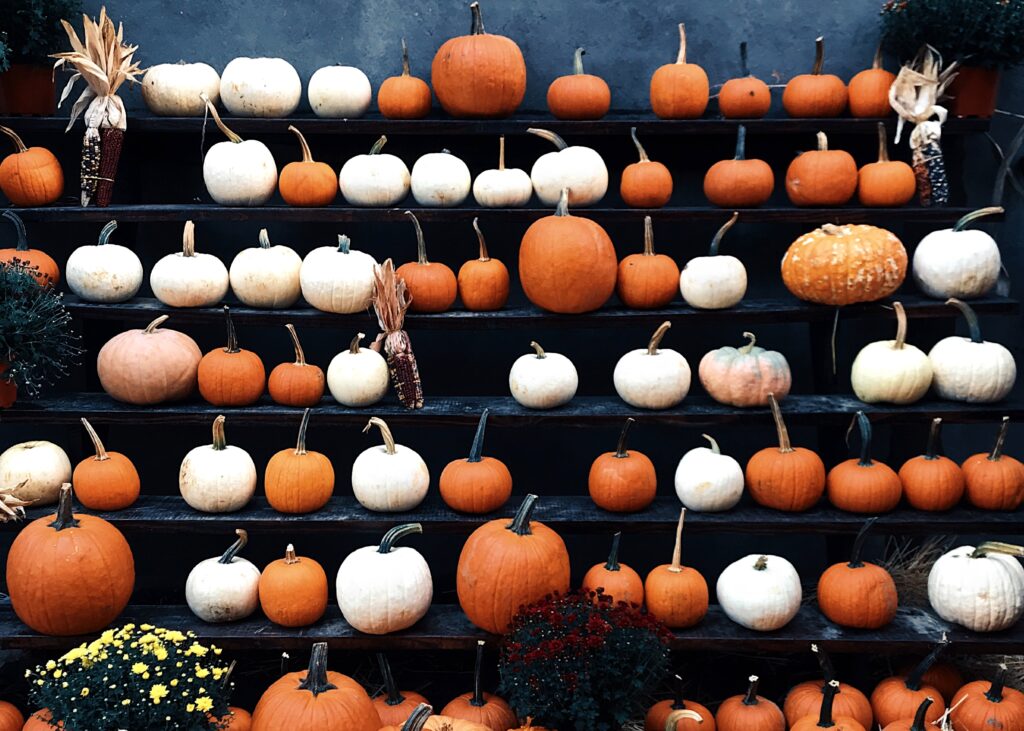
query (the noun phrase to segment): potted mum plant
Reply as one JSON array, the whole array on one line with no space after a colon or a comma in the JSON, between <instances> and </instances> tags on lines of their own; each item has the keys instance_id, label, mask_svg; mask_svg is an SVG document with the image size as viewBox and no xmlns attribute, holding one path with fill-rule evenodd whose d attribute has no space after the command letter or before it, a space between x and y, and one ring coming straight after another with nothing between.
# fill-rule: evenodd
<instances>
[{"instance_id":1,"label":"potted mum plant","mask_svg":"<svg viewBox=\"0 0 1024 731\"><path fill-rule=\"evenodd\" d=\"M19 115L51 115L55 113L55 90L49 55L59 49L65 37L60 21L67 17L75 17L81 13L81 0L0 0L0 33L5 53L0 52L0 114Z\"/></svg>"},{"instance_id":2,"label":"potted mum plant","mask_svg":"<svg viewBox=\"0 0 1024 731\"><path fill-rule=\"evenodd\" d=\"M926 43L938 51L946 64L956 61L960 63L958 75L949 88L951 113L959 117L991 117L995 109L1000 71L1018 65L1024 58L1024 3L1017 0L889 0L882 6L881 17L883 45L904 63L913 58Z\"/></svg>"}]
</instances>

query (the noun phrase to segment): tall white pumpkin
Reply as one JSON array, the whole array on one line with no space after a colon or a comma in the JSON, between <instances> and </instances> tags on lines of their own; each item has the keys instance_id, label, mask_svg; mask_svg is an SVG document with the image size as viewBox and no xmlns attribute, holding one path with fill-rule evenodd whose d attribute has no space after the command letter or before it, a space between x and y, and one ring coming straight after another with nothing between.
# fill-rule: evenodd
<instances>
[{"instance_id":1,"label":"tall white pumpkin","mask_svg":"<svg viewBox=\"0 0 1024 731\"><path fill-rule=\"evenodd\" d=\"M703 436L712 446L691 449L680 459L675 474L674 482L677 495L685 508L700 512L715 512L729 510L737 504L742 496L744 487L744 476L742 468L734 458L721 453L718 443L710 435Z\"/></svg>"},{"instance_id":2,"label":"tall white pumpkin","mask_svg":"<svg viewBox=\"0 0 1024 731\"><path fill-rule=\"evenodd\" d=\"M110 237L118 225L116 221L111 221L102 228L96 245L87 245L76 248L69 257L65 269L65 277L71 291L83 300L89 302L116 303L129 300L137 294L144 277L143 266L138 256L128 247L109 243Z\"/></svg>"},{"instance_id":3,"label":"tall white pumpkin","mask_svg":"<svg viewBox=\"0 0 1024 731\"><path fill-rule=\"evenodd\" d=\"M273 309L290 307L297 301L301 293L300 280L301 257L291 248L283 245L272 245L266 228L259 231L259 246L245 249L238 253L232 262L229 272L230 285L233 292L243 303L252 307Z\"/></svg>"},{"instance_id":4,"label":"tall white pumpkin","mask_svg":"<svg viewBox=\"0 0 1024 731\"><path fill-rule=\"evenodd\" d=\"M533 194L532 180L522 168L505 168L505 135L499 137L499 162L497 168L483 171L474 180L472 188L474 198L479 206L491 208L520 207L526 206Z\"/></svg>"},{"instance_id":5,"label":"tall white pumpkin","mask_svg":"<svg viewBox=\"0 0 1024 731\"><path fill-rule=\"evenodd\" d=\"M802 590L799 576L793 565L785 559L778 556L751 554L729 565L719 576L716 592L719 603L726 614L732 621L748 629L759 631L774 631L787 625L798 614L802 601Z\"/></svg>"},{"instance_id":6,"label":"tall white pumpkin","mask_svg":"<svg viewBox=\"0 0 1024 731\"><path fill-rule=\"evenodd\" d=\"M417 451L396 443L388 426L382 419L372 417L364 430L364 434L375 426L380 430L385 445L367 449L357 456L352 466L351 481L354 494L358 502L366 509L377 512L399 512L411 510L419 505L426 496L430 481L429 469Z\"/></svg>"},{"instance_id":7,"label":"tall white pumpkin","mask_svg":"<svg viewBox=\"0 0 1024 731\"><path fill-rule=\"evenodd\" d=\"M653 409L664 409L676 406L686 397L691 383L691 370L684 356L672 349L658 349L661 341L671 325L667 320L655 332L646 348L633 350L622 356L617 363L613 375L614 386L620 398L628 404L636 408Z\"/></svg>"},{"instance_id":8,"label":"tall white pumpkin","mask_svg":"<svg viewBox=\"0 0 1024 731\"><path fill-rule=\"evenodd\" d=\"M558 150L543 155L534 163L530 175L534 191L541 202L546 206L552 207L558 204L562 189L569 188L569 204L573 207L586 207L599 202L607 192L608 182L607 168L601 155L591 148L583 146L569 146L559 135L546 130L531 128L527 131L553 143Z\"/></svg>"},{"instance_id":9,"label":"tall white pumpkin","mask_svg":"<svg viewBox=\"0 0 1024 731\"><path fill-rule=\"evenodd\" d=\"M1024 556L1024 548L1000 543L984 543L976 548L972 546L961 546L950 551L939 558L932 567L928 579L929 602L939 617L977 632L995 632L1007 629L1016 624L1024 613L1024 569L1017 557Z\"/></svg>"},{"instance_id":10,"label":"tall white pumpkin","mask_svg":"<svg viewBox=\"0 0 1024 731\"><path fill-rule=\"evenodd\" d=\"M30 501L37 506L57 503L62 484L71 482L72 467L66 452L59 446L49 441L35 440L15 444L0 454L0 488L14 488L11 494L19 500Z\"/></svg>"},{"instance_id":11,"label":"tall white pumpkin","mask_svg":"<svg viewBox=\"0 0 1024 731\"><path fill-rule=\"evenodd\" d=\"M427 207L454 207L463 203L469 195L471 187L471 174L465 162L446 149L438 153L427 153L416 160L411 172L411 188L413 196L419 205Z\"/></svg>"},{"instance_id":12,"label":"tall white pumpkin","mask_svg":"<svg viewBox=\"0 0 1024 731\"><path fill-rule=\"evenodd\" d=\"M352 314L366 310L371 303L374 289L374 272L377 262L371 255L352 249L349 236L339 235L337 247L319 247L311 251L303 260L299 273L301 292L307 303L320 311L342 314Z\"/></svg>"},{"instance_id":13,"label":"tall white pumpkin","mask_svg":"<svg viewBox=\"0 0 1024 731\"><path fill-rule=\"evenodd\" d=\"M296 70L289 62L280 58L258 58L238 57L229 62L222 73L220 88L222 102L232 114L242 117L286 117L295 112L301 99L302 83Z\"/></svg>"},{"instance_id":14,"label":"tall white pumpkin","mask_svg":"<svg viewBox=\"0 0 1024 731\"><path fill-rule=\"evenodd\" d=\"M227 293L229 285L229 273L221 260L214 255L195 252L195 229L193 221L186 221L184 226L182 251L164 256L154 266L150 274L150 286L157 299L170 307L207 307L219 304Z\"/></svg>"},{"instance_id":15,"label":"tall white pumpkin","mask_svg":"<svg viewBox=\"0 0 1024 731\"><path fill-rule=\"evenodd\" d=\"M227 445L224 426L225 418L222 414L214 419L212 444L197 447L188 452L181 464L179 472L179 489L186 503L194 509L205 513L227 513L239 510L248 504L255 492L257 474L254 462L248 452L238 447Z\"/></svg>"},{"instance_id":16,"label":"tall white pumpkin","mask_svg":"<svg viewBox=\"0 0 1024 731\"><path fill-rule=\"evenodd\" d=\"M205 110L205 104L200 95L205 93L215 106L220 100L220 76L214 68L205 63L187 63L183 62L158 64L148 68L142 82L142 97L149 111L157 116L172 116L193 117L202 116Z\"/></svg>"},{"instance_id":17,"label":"tall white pumpkin","mask_svg":"<svg viewBox=\"0 0 1024 731\"><path fill-rule=\"evenodd\" d=\"M906 343L907 321L905 310L900 302L893 302L897 318L897 331L895 340L873 342L863 347L854 360L851 372L851 384L857 397L867 403L883 402L903 405L917 402L929 391L933 377L932 364L927 355L917 347Z\"/></svg>"},{"instance_id":18,"label":"tall white pumpkin","mask_svg":"<svg viewBox=\"0 0 1024 731\"><path fill-rule=\"evenodd\" d=\"M943 399L973 403L989 403L999 401L1006 397L1013 388L1016 377L1016 365L1012 353L1001 344L983 341L977 316L967 304L955 299L951 299L946 302L960 309L967 321L970 337L951 336L940 340L931 350L928 355L933 371L933 384L936 394Z\"/></svg>"},{"instance_id":19,"label":"tall white pumpkin","mask_svg":"<svg viewBox=\"0 0 1024 731\"><path fill-rule=\"evenodd\" d=\"M326 118L357 118L363 116L369 108L372 98L371 82L363 71L353 66L334 65L320 68L309 79L307 87L307 95L310 106L316 116Z\"/></svg>"},{"instance_id":20,"label":"tall white pumpkin","mask_svg":"<svg viewBox=\"0 0 1024 731\"><path fill-rule=\"evenodd\" d=\"M987 207L970 213L961 218L952 229L939 230L926 235L915 249L912 264L912 274L919 288L930 297L967 299L981 297L987 294L996 286L1002 265L999 249L994 239L984 231L965 229L967 225L982 217L1004 213L1003 207Z\"/></svg>"},{"instance_id":21,"label":"tall white pumpkin","mask_svg":"<svg viewBox=\"0 0 1024 731\"><path fill-rule=\"evenodd\" d=\"M216 109L204 94L204 100L217 126L229 140L212 145L206 153L203 163L203 179L208 192L215 203L226 206L262 206L273 196L277 189L278 171L276 163L269 149L259 140L244 140L225 125Z\"/></svg>"},{"instance_id":22,"label":"tall white pumpkin","mask_svg":"<svg viewBox=\"0 0 1024 731\"><path fill-rule=\"evenodd\" d=\"M509 388L514 399L522 406L534 409L552 409L566 404L574 397L578 387L578 373L572 361L562 354L545 351L536 341L529 343L535 352L521 356L514 362L509 374Z\"/></svg>"},{"instance_id":23,"label":"tall white pumpkin","mask_svg":"<svg viewBox=\"0 0 1024 731\"><path fill-rule=\"evenodd\" d=\"M221 556L203 560L192 569L187 579L185 589L186 601L191 611L202 620L211 623L231 622L243 619L253 614L258 606L258 585L261 571L253 564L237 555L247 544L247 531L236 528L237 540Z\"/></svg>"},{"instance_id":24,"label":"tall white pumpkin","mask_svg":"<svg viewBox=\"0 0 1024 731\"><path fill-rule=\"evenodd\" d=\"M328 389L333 397L339 404L349 407L366 407L378 402L387 394L390 378L387 362L383 356L373 349L360 347L360 341L366 336L362 333L358 333L351 342L348 349L334 356L328 368L326 376Z\"/></svg>"},{"instance_id":25,"label":"tall white pumpkin","mask_svg":"<svg viewBox=\"0 0 1024 731\"><path fill-rule=\"evenodd\" d=\"M345 162L339 174L339 184L341 192L348 203L354 206L369 207L386 207L396 205L407 197L411 183L411 174L405 163L397 156L381 152L387 141L387 136L381 136L374 144L368 154L357 155Z\"/></svg>"},{"instance_id":26,"label":"tall white pumpkin","mask_svg":"<svg viewBox=\"0 0 1024 731\"><path fill-rule=\"evenodd\" d=\"M734 212L732 217L719 229L712 241L708 256L695 257L686 264L680 275L680 290L685 301L692 307L699 309L727 309L735 306L743 299L747 288L747 272L742 262L737 257L719 254L720 244L725 234L736 222L739 214Z\"/></svg>"}]
</instances>

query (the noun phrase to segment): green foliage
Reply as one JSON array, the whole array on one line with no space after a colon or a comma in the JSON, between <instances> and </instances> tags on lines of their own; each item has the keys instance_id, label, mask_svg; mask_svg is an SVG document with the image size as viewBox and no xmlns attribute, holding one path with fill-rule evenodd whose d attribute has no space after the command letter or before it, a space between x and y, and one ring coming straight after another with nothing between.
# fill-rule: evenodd
<instances>
[{"instance_id":1,"label":"green foliage","mask_svg":"<svg viewBox=\"0 0 1024 731\"><path fill-rule=\"evenodd\" d=\"M6 71L9 67L9 61L8 57L9 53L9 49L7 43L7 37L5 32L0 31L0 72Z\"/></svg>"},{"instance_id":2,"label":"green foliage","mask_svg":"<svg viewBox=\"0 0 1024 731\"><path fill-rule=\"evenodd\" d=\"M1024 58L1024 0L887 0L881 11L882 36L884 47L898 57L901 62L910 61L922 45L929 44L942 54L945 64L959 59L964 65L1007 68L1019 64Z\"/></svg>"},{"instance_id":3,"label":"green foliage","mask_svg":"<svg viewBox=\"0 0 1024 731\"><path fill-rule=\"evenodd\" d=\"M81 0L0 0L0 32L6 35L7 63L50 64L49 54L60 52L67 43L67 37L59 22L63 19L75 24L82 12Z\"/></svg>"}]
</instances>

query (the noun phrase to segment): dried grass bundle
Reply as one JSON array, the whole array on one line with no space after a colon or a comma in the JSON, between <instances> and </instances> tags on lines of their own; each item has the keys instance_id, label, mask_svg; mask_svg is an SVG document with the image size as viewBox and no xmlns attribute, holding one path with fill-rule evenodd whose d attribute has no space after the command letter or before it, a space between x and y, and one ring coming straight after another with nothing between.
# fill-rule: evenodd
<instances>
[{"instance_id":1,"label":"dried grass bundle","mask_svg":"<svg viewBox=\"0 0 1024 731\"><path fill-rule=\"evenodd\" d=\"M375 267L374 272L375 279L373 305L382 331L371 346L380 353L382 345L386 355L392 381L400 401L406 408L413 409L423 408L424 402L422 385L415 356L412 350L410 338L403 328L405 315L411 302L411 295L408 291L404 279L397 276L392 260L388 258L384 263Z\"/></svg>"},{"instance_id":2,"label":"dried grass bundle","mask_svg":"<svg viewBox=\"0 0 1024 731\"><path fill-rule=\"evenodd\" d=\"M922 541L909 538L890 538L882 565L892 576L896 584L901 606L929 608L927 585L928 576L935 561L949 549L950 538L943 536L931 536Z\"/></svg>"},{"instance_id":3,"label":"dried grass bundle","mask_svg":"<svg viewBox=\"0 0 1024 731\"><path fill-rule=\"evenodd\" d=\"M961 668L969 678L990 680L1000 667L1006 667L1005 685L1019 690L1024 689L1024 655L962 655L957 658L957 666Z\"/></svg>"}]
</instances>

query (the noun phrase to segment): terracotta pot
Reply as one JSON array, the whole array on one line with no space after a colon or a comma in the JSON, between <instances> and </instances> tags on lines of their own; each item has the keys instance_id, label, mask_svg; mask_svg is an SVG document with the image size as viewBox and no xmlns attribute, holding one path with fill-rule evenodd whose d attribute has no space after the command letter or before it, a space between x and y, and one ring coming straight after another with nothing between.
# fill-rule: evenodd
<instances>
[{"instance_id":1,"label":"terracotta pot","mask_svg":"<svg viewBox=\"0 0 1024 731\"><path fill-rule=\"evenodd\" d=\"M0 362L0 409L4 408L8 408L16 402L17 396L17 386L13 383L3 377L3 373L7 370L7 364L4 362Z\"/></svg>"},{"instance_id":2,"label":"terracotta pot","mask_svg":"<svg viewBox=\"0 0 1024 731\"><path fill-rule=\"evenodd\" d=\"M47 66L39 66L28 64L12 64L9 70L0 74L0 114L15 115L30 115L53 116L56 111L56 96L52 69Z\"/></svg>"},{"instance_id":3,"label":"terracotta pot","mask_svg":"<svg viewBox=\"0 0 1024 731\"><path fill-rule=\"evenodd\" d=\"M950 103L951 114L961 118L968 117L989 118L993 116L997 101L1000 70L996 69L968 66L962 66L947 92L953 97Z\"/></svg>"}]
</instances>

